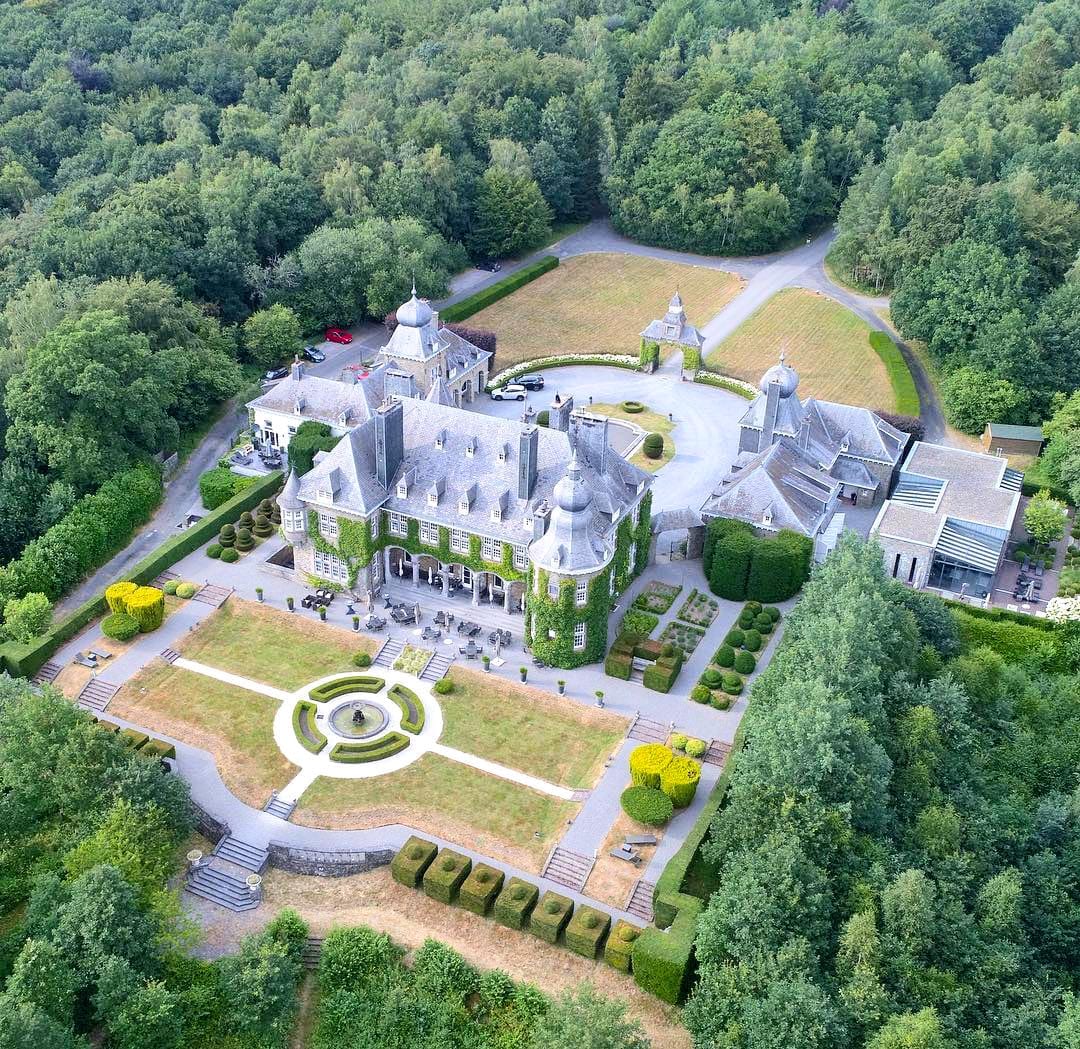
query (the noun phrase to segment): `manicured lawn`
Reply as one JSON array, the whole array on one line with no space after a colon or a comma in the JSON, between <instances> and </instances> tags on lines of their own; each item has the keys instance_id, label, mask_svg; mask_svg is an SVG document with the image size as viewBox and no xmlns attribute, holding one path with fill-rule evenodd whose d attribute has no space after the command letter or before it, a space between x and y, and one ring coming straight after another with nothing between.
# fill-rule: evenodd
<instances>
[{"instance_id":1,"label":"manicured lawn","mask_svg":"<svg viewBox=\"0 0 1080 1049\"><path fill-rule=\"evenodd\" d=\"M536 868L577 806L429 752L402 770L374 778L350 780L319 777L301 798L292 820L302 824L335 828L376 826L399 821L423 831L442 835L492 855L516 858Z\"/></svg>"},{"instance_id":2,"label":"manicured lawn","mask_svg":"<svg viewBox=\"0 0 1080 1049\"><path fill-rule=\"evenodd\" d=\"M260 809L273 789L281 789L299 770L283 757L274 739L272 726L278 703L268 697L184 669L154 661L126 684L110 703L109 712L213 753L224 782L238 797Z\"/></svg>"},{"instance_id":3,"label":"manicured lawn","mask_svg":"<svg viewBox=\"0 0 1080 1049\"><path fill-rule=\"evenodd\" d=\"M638 354L640 333L651 320L662 317L677 286L680 291L691 323L703 325L741 289L740 279L729 272L630 255L592 254L566 259L560 266L469 318L469 326L496 331L498 338L496 369L500 371L520 362L555 354Z\"/></svg>"},{"instance_id":4,"label":"manicured lawn","mask_svg":"<svg viewBox=\"0 0 1080 1049\"><path fill-rule=\"evenodd\" d=\"M647 472L656 472L674 458L676 449L672 434L678 424L665 416L649 409L638 413L627 413L618 404L593 404L588 406L588 410L612 418L631 422L639 426L648 433L660 433L664 438L664 449L659 459L650 459L644 453L640 445L630 458L630 463Z\"/></svg>"},{"instance_id":5,"label":"manicured lawn","mask_svg":"<svg viewBox=\"0 0 1080 1049\"><path fill-rule=\"evenodd\" d=\"M593 785L603 764L625 734L627 724L623 717L593 710L542 691L506 681L493 674L477 673L454 668L449 675L455 686L452 694L437 697L444 712L444 730L439 742L564 786L585 788Z\"/></svg>"},{"instance_id":6,"label":"manicured lawn","mask_svg":"<svg viewBox=\"0 0 1080 1049\"><path fill-rule=\"evenodd\" d=\"M827 297L802 289L788 288L773 297L706 358L708 368L756 384L766 369L777 363L781 348L786 351L786 360L800 375L798 395L895 411L895 397L886 367L869 342L870 327L859 317Z\"/></svg>"},{"instance_id":7,"label":"manicured lawn","mask_svg":"<svg viewBox=\"0 0 1080 1049\"><path fill-rule=\"evenodd\" d=\"M299 611L292 613L237 599L234 595L224 606L209 617L178 647L186 658L287 690L293 690L319 677L353 669L352 658L359 651L375 653L378 644L367 635L355 633L311 619Z\"/></svg>"}]
</instances>

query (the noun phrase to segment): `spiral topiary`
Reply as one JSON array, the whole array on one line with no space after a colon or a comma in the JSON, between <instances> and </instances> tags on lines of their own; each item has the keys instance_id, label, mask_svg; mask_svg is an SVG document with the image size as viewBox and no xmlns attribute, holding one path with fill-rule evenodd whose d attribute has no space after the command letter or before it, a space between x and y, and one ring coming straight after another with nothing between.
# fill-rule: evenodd
<instances>
[{"instance_id":1,"label":"spiral topiary","mask_svg":"<svg viewBox=\"0 0 1080 1049\"><path fill-rule=\"evenodd\" d=\"M236 537L236 530L234 525L227 523L219 529L218 541L219 545L224 548L230 548L235 545Z\"/></svg>"},{"instance_id":2,"label":"spiral topiary","mask_svg":"<svg viewBox=\"0 0 1080 1049\"><path fill-rule=\"evenodd\" d=\"M253 516L250 511L244 511L240 516L238 524L241 527L250 529L254 522Z\"/></svg>"},{"instance_id":3,"label":"spiral topiary","mask_svg":"<svg viewBox=\"0 0 1080 1049\"><path fill-rule=\"evenodd\" d=\"M265 515L260 514L256 516L253 531L255 535L265 538L273 534L274 529L269 517Z\"/></svg>"},{"instance_id":4,"label":"spiral topiary","mask_svg":"<svg viewBox=\"0 0 1080 1049\"><path fill-rule=\"evenodd\" d=\"M659 787L661 771L673 758L673 752L666 746L659 743L649 743L636 747L630 754L629 762L632 782L636 786Z\"/></svg>"},{"instance_id":5,"label":"spiral topiary","mask_svg":"<svg viewBox=\"0 0 1080 1049\"><path fill-rule=\"evenodd\" d=\"M247 551L253 548L254 542L250 529L243 527L237 528L235 544L236 549L240 551Z\"/></svg>"},{"instance_id":6,"label":"spiral topiary","mask_svg":"<svg viewBox=\"0 0 1080 1049\"><path fill-rule=\"evenodd\" d=\"M670 820L674 810L671 798L658 788L643 786L631 786L622 793L620 800L623 810L631 819L648 826L662 826Z\"/></svg>"}]
</instances>

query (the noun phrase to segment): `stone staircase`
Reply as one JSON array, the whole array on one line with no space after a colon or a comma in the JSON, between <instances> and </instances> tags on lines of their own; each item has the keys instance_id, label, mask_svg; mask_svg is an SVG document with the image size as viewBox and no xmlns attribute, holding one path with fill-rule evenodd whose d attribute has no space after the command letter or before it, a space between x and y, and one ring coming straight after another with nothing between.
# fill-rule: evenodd
<instances>
[{"instance_id":1,"label":"stone staircase","mask_svg":"<svg viewBox=\"0 0 1080 1049\"><path fill-rule=\"evenodd\" d=\"M276 794L271 796L262 810L287 822L296 806L296 802L287 802L282 800Z\"/></svg>"},{"instance_id":2,"label":"stone staircase","mask_svg":"<svg viewBox=\"0 0 1080 1049\"><path fill-rule=\"evenodd\" d=\"M309 936L304 947L303 958L304 967L309 970L313 970L317 969L320 961L323 944L323 938L319 937Z\"/></svg>"},{"instance_id":3,"label":"stone staircase","mask_svg":"<svg viewBox=\"0 0 1080 1049\"><path fill-rule=\"evenodd\" d=\"M165 583L173 580L180 581L181 577L176 573L170 570L166 570L159 574L153 581L152 586L162 589Z\"/></svg>"},{"instance_id":4,"label":"stone staircase","mask_svg":"<svg viewBox=\"0 0 1080 1049\"><path fill-rule=\"evenodd\" d=\"M201 587L191 600L200 603L208 605L214 608L220 608L234 591L233 588L208 583Z\"/></svg>"},{"instance_id":5,"label":"stone staircase","mask_svg":"<svg viewBox=\"0 0 1080 1049\"><path fill-rule=\"evenodd\" d=\"M220 866L209 864L202 864L197 868L190 872L185 883L185 890L191 894L234 912L240 912L252 910L258 907L261 901L259 895L251 890L244 880L248 872L243 872L242 876Z\"/></svg>"},{"instance_id":6,"label":"stone staircase","mask_svg":"<svg viewBox=\"0 0 1080 1049\"><path fill-rule=\"evenodd\" d=\"M179 652L170 648L167 648L160 653L160 658L168 664L173 665L180 656Z\"/></svg>"},{"instance_id":7,"label":"stone staircase","mask_svg":"<svg viewBox=\"0 0 1080 1049\"><path fill-rule=\"evenodd\" d=\"M577 892L582 892L595 862L594 857L588 857L560 847L556 846L549 856L541 876Z\"/></svg>"},{"instance_id":8,"label":"stone staircase","mask_svg":"<svg viewBox=\"0 0 1080 1049\"><path fill-rule=\"evenodd\" d=\"M100 678L91 678L79 693L76 699L76 703L83 708L99 713L104 712L112 698L121 686Z\"/></svg>"},{"instance_id":9,"label":"stone staircase","mask_svg":"<svg viewBox=\"0 0 1080 1049\"><path fill-rule=\"evenodd\" d=\"M640 878L633 885L624 909L635 917L651 925L654 919L653 904L653 895L655 888L655 884Z\"/></svg>"},{"instance_id":10,"label":"stone staircase","mask_svg":"<svg viewBox=\"0 0 1080 1049\"><path fill-rule=\"evenodd\" d=\"M405 647L405 642L395 638L387 638L379 650L373 661L373 665L388 668L392 668L394 663L402 653Z\"/></svg>"},{"instance_id":11,"label":"stone staircase","mask_svg":"<svg viewBox=\"0 0 1080 1049\"><path fill-rule=\"evenodd\" d=\"M33 676L31 680L33 684L42 685L52 683L61 673L63 668L60 664L50 660L43 664Z\"/></svg>"},{"instance_id":12,"label":"stone staircase","mask_svg":"<svg viewBox=\"0 0 1080 1049\"><path fill-rule=\"evenodd\" d=\"M453 662L454 657L435 651L419 676L420 680L433 683L445 676Z\"/></svg>"},{"instance_id":13,"label":"stone staircase","mask_svg":"<svg viewBox=\"0 0 1080 1049\"><path fill-rule=\"evenodd\" d=\"M712 740L702 760L705 763L723 767L732 749L730 744L716 740Z\"/></svg>"},{"instance_id":14,"label":"stone staircase","mask_svg":"<svg viewBox=\"0 0 1080 1049\"><path fill-rule=\"evenodd\" d=\"M643 742L657 742L662 743L666 742L670 734L670 727L666 724L644 718L638 713L632 722L627 734L628 739Z\"/></svg>"},{"instance_id":15,"label":"stone staircase","mask_svg":"<svg viewBox=\"0 0 1080 1049\"><path fill-rule=\"evenodd\" d=\"M245 842L229 833L220 840L214 850L214 856L227 861L252 873L262 873L268 862L269 854L266 848Z\"/></svg>"}]
</instances>

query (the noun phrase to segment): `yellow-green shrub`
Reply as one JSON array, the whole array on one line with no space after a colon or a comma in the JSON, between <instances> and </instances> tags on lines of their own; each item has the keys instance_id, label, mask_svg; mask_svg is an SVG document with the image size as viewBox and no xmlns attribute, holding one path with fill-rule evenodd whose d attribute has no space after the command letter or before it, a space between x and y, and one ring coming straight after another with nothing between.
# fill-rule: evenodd
<instances>
[{"instance_id":1,"label":"yellow-green shrub","mask_svg":"<svg viewBox=\"0 0 1080 1049\"><path fill-rule=\"evenodd\" d=\"M136 588L126 599L127 611L139 624L140 632L150 632L161 626L164 618L164 594L159 588L144 586Z\"/></svg>"},{"instance_id":2,"label":"yellow-green shrub","mask_svg":"<svg viewBox=\"0 0 1080 1049\"><path fill-rule=\"evenodd\" d=\"M676 757L663 770L660 775L660 788L672 801L675 807L683 808L689 805L694 797L700 777L700 765L689 757Z\"/></svg>"},{"instance_id":3,"label":"yellow-green shrub","mask_svg":"<svg viewBox=\"0 0 1080 1049\"><path fill-rule=\"evenodd\" d=\"M669 747L659 743L649 743L637 747L630 753L629 764L633 785L659 788L661 773L673 759L673 753Z\"/></svg>"},{"instance_id":4,"label":"yellow-green shrub","mask_svg":"<svg viewBox=\"0 0 1080 1049\"><path fill-rule=\"evenodd\" d=\"M114 613L127 613L127 600L135 591L139 589L138 584L130 581L119 581L108 586L105 591L105 599L110 611Z\"/></svg>"}]
</instances>

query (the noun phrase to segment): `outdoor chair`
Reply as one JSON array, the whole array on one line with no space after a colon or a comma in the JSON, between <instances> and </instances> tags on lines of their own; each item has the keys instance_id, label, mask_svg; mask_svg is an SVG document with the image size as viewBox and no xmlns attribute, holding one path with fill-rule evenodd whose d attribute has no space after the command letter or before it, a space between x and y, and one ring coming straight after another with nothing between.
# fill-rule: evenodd
<instances>
[{"instance_id":1,"label":"outdoor chair","mask_svg":"<svg viewBox=\"0 0 1080 1049\"><path fill-rule=\"evenodd\" d=\"M84 653L80 652L75 656L74 661L78 664L93 669L97 669L97 661Z\"/></svg>"},{"instance_id":2,"label":"outdoor chair","mask_svg":"<svg viewBox=\"0 0 1080 1049\"><path fill-rule=\"evenodd\" d=\"M309 594L305 596L302 600L301 604L303 608L313 608L315 601L315 597Z\"/></svg>"},{"instance_id":3,"label":"outdoor chair","mask_svg":"<svg viewBox=\"0 0 1080 1049\"><path fill-rule=\"evenodd\" d=\"M628 846L624 845L611 849L609 855L613 857L637 865L641 862L639 857L633 849Z\"/></svg>"},{"instance_id":4,"label":"outdoor chair","mask_svg":"<svg viewBox=\"0 0 1080 1049\"><path fill-rule=\"evenodd\" d=\"M103 651L92 649L87 653L91 659L100 660L105 660L110 659L113 653L107 651Z\"/></svg>"},{"instance_id":5,"label":"outdoor chair","mask_svg":"<svg viewBox=\"0 0 1080 1049\"><path fill-rule=\"evenodd\" d=\"M658 843L656 837L652 835L627 835L624 839L624 845L628 847L631 846L654 846Z\"/></svg>"}]
</instances>

